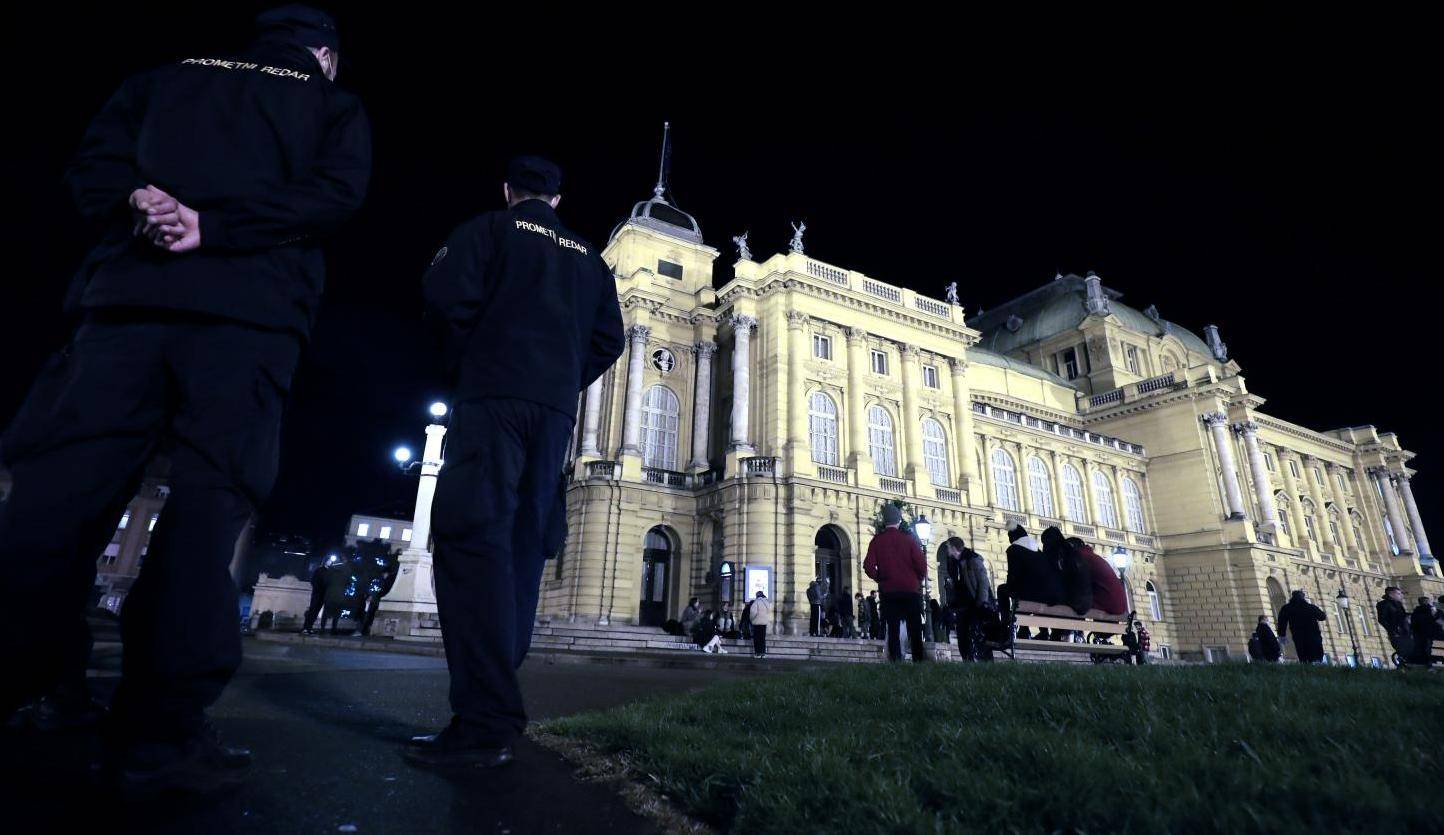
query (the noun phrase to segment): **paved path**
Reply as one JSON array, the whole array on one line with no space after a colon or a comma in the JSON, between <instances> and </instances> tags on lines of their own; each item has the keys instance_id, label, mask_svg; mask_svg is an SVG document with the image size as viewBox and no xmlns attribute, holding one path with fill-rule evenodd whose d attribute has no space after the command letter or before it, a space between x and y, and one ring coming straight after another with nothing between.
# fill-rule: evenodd
<instances>
[{"instance_id":1,"label":"paved path","mask_svg":"<svg viewBox=\"0 0 1444 835\"><path fill-rule=\"evenodd\" d=\"M577 782L563 759L526 741L519 748L517 762L508 768L449 777L411 768L399 758L399 745L412 734L438 729L448 718L445 661L421 656L247 641L245 665L212 714L225 739L250 745L257 758L256 774L249 785L215 802L125 807L95 790L58 784L35 763L6 762L0 787L7 832L79 831L170 833L428 833L655 832L649 822L630 813L607 786ZM534 720L620 704L653 694L691 690L748 672L591 665L528 663L520 678ZM98 651L96 689L107 693L119 664L113 648Z\"/></svg>"}]
</instances>

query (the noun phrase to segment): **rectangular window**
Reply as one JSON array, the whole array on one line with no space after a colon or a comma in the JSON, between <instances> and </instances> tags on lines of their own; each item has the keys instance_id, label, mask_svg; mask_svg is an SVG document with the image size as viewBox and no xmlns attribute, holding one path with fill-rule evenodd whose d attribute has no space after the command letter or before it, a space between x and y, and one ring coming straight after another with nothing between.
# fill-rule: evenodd
<instances>
[{"instance_id":1,"label":"rectangular window","mask_svg":"<svg viewBox=\"0 0 1444 835\"><path fill-rule=\"evenodd\" d=\"M1336 479L1341 493L1347 493L1347 484L1343 473L1341 472L1336 473Z\"/></svg>"},{"instance_id":2,"label":"rectangular window","mask_svg":"<svg viewBox=\"0 0 1444 835\"><path fill-rule=\"evenodd\" d=\"M118 543L111 543L106 546L100 561L103 565L114 565L117 561L120 547Z\"/></svg>"},{"instance_id":3,"label":"rectangular window","mask_svg":"<svg viewBox=\"0 0 1444 835\"><path fill-rule=\"evenodd\" d=\"M814 357L825 360L832 360L831 345L831 339L827 336L814 334L813 341Z\"/></svg>"},{"instance_id":4,"label":"rectangular window","mask_svg":"<svg viewBox=\"0 0 1444 835\"><path fill-rule=\"evenodd\" d=\"M1323 477L1321 470L1316 466L1313 471L1315 482L1316 484L1323 485L1327 484L1326 480Z\"/></svg>"},{"instance_id":5,"label":"rectangular window","mask_svg":"<svg viewBox=\"0 0 1444 835\"><path fill-rule=\"evenodd\" d=\"M934 389L940 389L940 384L937 366L925 365L922 368L923 386Z\"/></svg>"},{"instance_id":6,"label":"rectangular window","mask_svg":"<svg viewBox=\"0 0 1444 835\"><path fill-rule=\"evenodd\" d=\"M369 531L369 523L360 523L357 527L357 536L363 537L368 535Z\"/></svg>"},{"instance_id":7,"label":"rectangular window","mask_svg":"<svg viewBox=\"0 0 1444 835\"><path fill-rule=\"evenodd\" d=\"M403 530L402 536L402 540L408 543L412 541L413 532L411 528L407 528Z\"/></svg>"},{"instance_id":8,"label":"rectangular window","mask_svg":"<svg viewBox=\"0 0 1444 835\"><path fill-rule=\"evenodd\" d=\"M128 510L123 515L118 525L118 530L123 530L127 528L130 518L130 514Z\"/></svg>"},{"instance_id":9,"label":"rectangular window","mask_svg":"<svg viewBox=\"0 0 1444 835\"><path fill-rule=\"evenodd\" d=\"M1137 348L1128 344L1125 348L1125 357L1127 369L1132 373L1137 374L1141 374L1141 368Z\"/></svg>"},{"instance_id":10,"label":"rectangular window","mask_svg":"<svg viewBox=\"0 0 1444 835\"><path fill-rule=\"evenodd\" d=\"M888 357L886 353L882 351L874 350L871 353L872 372L876 374L883 375L888 375Z\"/></svg>"},{"instance_id":11,"label":"rectangular window","mask_svg":"<svg viewBox=\"0 0 1444 835\"><path fill-rule=\"evenodd\" d=\"M158 521L159 513L151 515L148 523L147 530L148 532L153 531Z\"/></svg>"},{"instance_id":12,"label":"rectangular window","mask_svg":"<svg viewBox=\"0 0 1444 835\"><path fill-rule=\"evenodd\" d=\"M1071 380L1077 379L1079 375L1079 368L1077 354L1075 349L1070 348L1061 353L1061 362L1063 370L1063 375L1066 379Z\"/></svg>"},{"instance_id":13,"label":"rectangular window","mask_svg":"<svg viewBox=\"0 0 1444 835\"><path fill-rule=\"evenodd\" d=\"M1276 467L1274 459L1271 453L1265 452L1264 451L1263 456L1268 472L1276 472Z\"/></svg>"},{"instance_id":14,"label":"rectangular window","mask_svg":"<svg viewBox=\"0 0 1444 835\"><path fill-rule=\"evenodd\" d=\"M390 539L392 529L388 526L384 526L379 529L378 538L383 539Z\"/></svg>"},{"instance_id":15,"label":"rectangular window","mask_svg":"<svg viewBox=\"0 0 1444 835\"><path fill-rule=\"evenodd\" d=\"M681 279L683 276L683 266L678 264L664 260L659 260L658 265L658 272L664 276L675 279Z\"/></svg>"},{"instance_id":16,"label":"rectangular window","mask_svg":"<svg viewBox=\"0 0 1444 835\"><path fill-rule=\"evenodd\" d=\"M1298 465L1296 461L1290 460L1288 464L1291 475L1296 479L1301 478L1301 473Z\"/></svg>"}]
</instances>

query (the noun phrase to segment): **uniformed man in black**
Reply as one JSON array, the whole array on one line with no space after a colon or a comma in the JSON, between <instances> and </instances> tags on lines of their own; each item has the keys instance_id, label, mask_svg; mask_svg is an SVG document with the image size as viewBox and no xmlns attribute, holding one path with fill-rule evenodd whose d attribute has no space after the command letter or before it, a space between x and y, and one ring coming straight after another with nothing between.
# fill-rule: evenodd
<instances>
[{"instance_id":1,"label":"uniformed man in black","mask_svg":"<svg viewBox=\"0 0 1444 835\"><path fill-rule=\"evenodd\" d=\"M624 336L614 280L596 248L563 226L556 215L561 175L555 164L533 156L511 161L503 191L509 209L482 215L459 226L435 257L423 283L429 316L442 344L445 369L454 384L452 417L432 511L436 595L451 678L452 723L440 733L414 739L405 754L413 762L426 765L496 766L511 761L511 745L527 723L516 673L529 647L545 556L556 548L564 520L559 513L560 473L576 414L578 394L615 362L624 349Z\"/></svg>"},{"instance_id":2,"label":"uniformed man in black","mask_svg":"<svg viewBox=\"0 0 1444 835\"><path fill-rule=\"evenodd\" d=\"M149 459L162 447L171 455L170 496L152 535L145 564L122 609L123 677L112 707L122 785L140 792L178 784L202 790L235 780L249 763L249 753L221 747L203 716L241 663L237 592L227 570L238 536L270 490L276 474L282 406L323 289L322 237L351 216L362 203L370 172L369 129L358 99L333 85L340 50L334 21L317 10L293 5L262 14L257 39L239 55L193 55L126 80L94 120L66 178L82 216L96 225L101 238L74 279L67 303L80 319L70 344L49 361L4 437L0 453L13 472L14 491L0 513L0 572L8 579L0 635L5 665L5 713L28 701L11 723L40 733L99 721L84 680L91 640L84 620L98 556L113 533Z\"/></svg>"}]
</instances>

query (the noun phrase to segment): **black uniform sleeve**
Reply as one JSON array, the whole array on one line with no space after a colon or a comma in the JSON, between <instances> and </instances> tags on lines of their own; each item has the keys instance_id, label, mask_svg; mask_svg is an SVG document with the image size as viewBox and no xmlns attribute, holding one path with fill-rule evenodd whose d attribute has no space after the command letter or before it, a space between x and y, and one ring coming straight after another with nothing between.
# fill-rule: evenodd
<instances>
[{"instance_id":1,"label":"black uniform sleeve","mask_svg":"<svg viewBox=\"0 0 1444 835\"><path fill-rule=\"evenodd\" d=\"M588 387L611 367L622 354L625 346L622 317L610 269L603 263L600 267L605 277L606 283L601 294L590 344L589 354L582 374L582 388Z\"/></svg>"},{"instance_id":2,"label":"black uniform sleeve","mask_svg":"<svg viewBox=\"0 0 1444 835\"><path fill-rule=\"evenodd\" d=\"M117 217L128 210L129 194L145 185L138 168L136 148L145 101L145 76L138 76L127 80L111 97L89 126L80 148L64 177L80 214L86 219L98 223Z\"/></svg>"},{"instance_id":3,"label":"black uniform sleeve","mask_svg":"<svg viewBox=\"0 0 1444 835\"><path fill-rule=\"evenodd\" d=\"M475 324L485 298L487 272L495 250L490 223L483 217L464 223L455 230L435 256L423 279L426 326L440 352L445 373L450 377L459 365L465 342Z\"/></svg>"},{"instance_id":4,"label":"black uniform sleeve","mask_svg":"<svg viewBox=\"0 0 1444 835\"><path fill-rule=\"evenodd\" d=\"M349 98L330 119L320 152L309 173L259 197L239 202L226 202L200 212L201 247L240 250L266 249L335 230L359 209L366 193L371 169L371 142L369 124L360 102Z\"/></svg>"}]
</instances>

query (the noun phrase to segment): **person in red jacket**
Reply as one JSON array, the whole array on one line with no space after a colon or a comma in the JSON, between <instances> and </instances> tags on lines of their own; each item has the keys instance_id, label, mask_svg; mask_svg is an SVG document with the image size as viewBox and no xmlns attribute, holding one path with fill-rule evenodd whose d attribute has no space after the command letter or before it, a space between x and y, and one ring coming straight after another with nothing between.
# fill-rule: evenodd
<instances>
[{"instance_id":1,"label":"person in red jacket","mask_svg":"<svg viewBox=\"0 0 1444 835\"><path fill-rule=\"evenodd\" d=\"M1106 559L1097 554L1094 550L1077 537L1066 540L1082 558L1089 570L1093 594L1092 599L1093 607L1109 614L1118 615L1127 615L1130 611L1127 596L1117 573Z\"/></svg>"},{"instance_id":2,"label":"person in red jacket","mask_svg":"<svg viewBox=\"0 0 1444 835\"><path fill-rule=\"evenodd\" d=\"M887 625L887 644L889 661L902 661L902 655L898 631L900 622L906 622L914 662L926 661L921 618L921 584L927 575L926 562L917 539L899 529L902 520L900 509L889 503L883 508L884 531L871 541L864 564L865 573L879 584L881 600L881 617Z\"/></svg>"}]
</instances>

